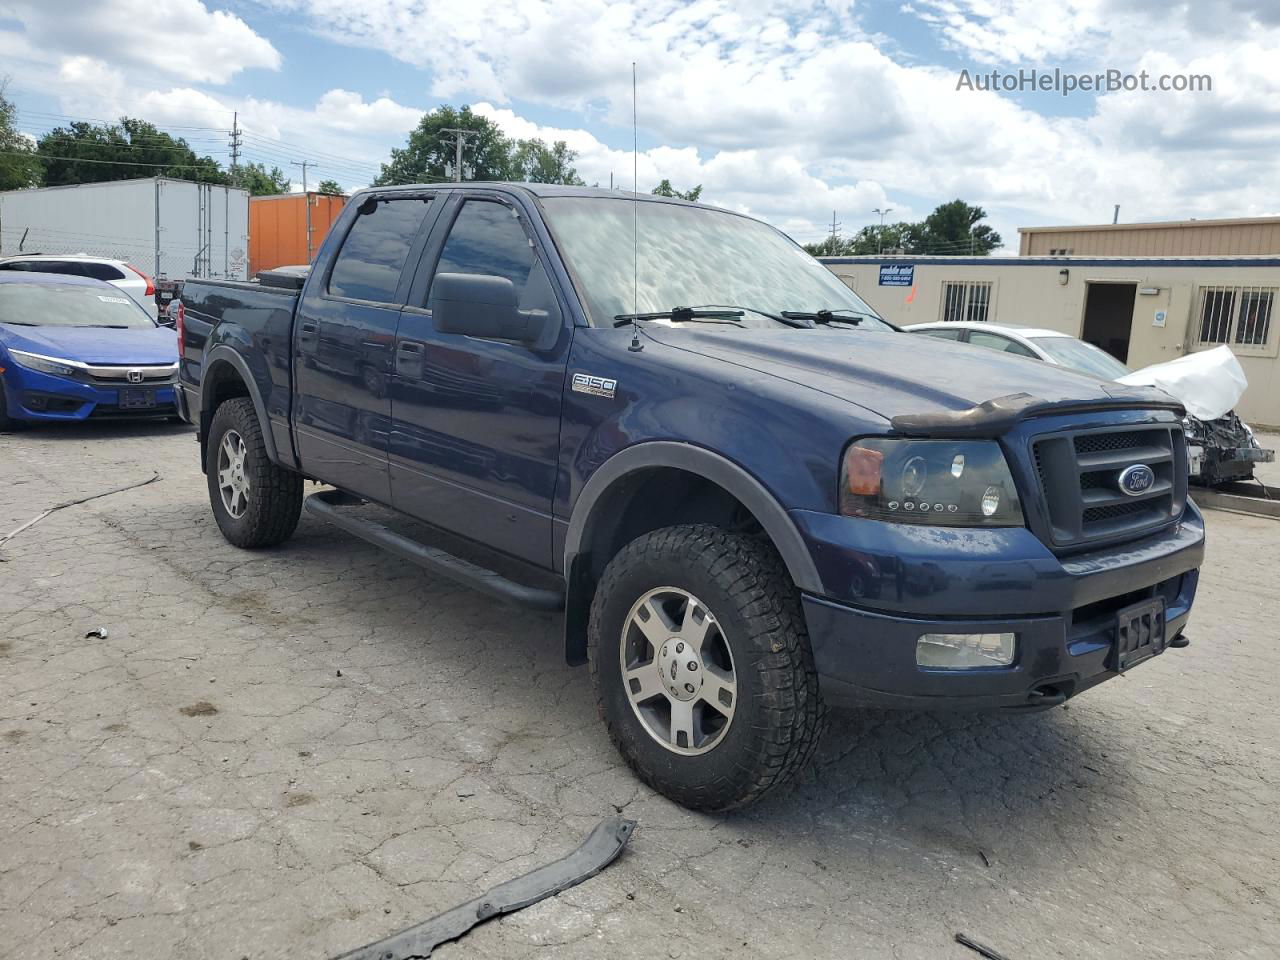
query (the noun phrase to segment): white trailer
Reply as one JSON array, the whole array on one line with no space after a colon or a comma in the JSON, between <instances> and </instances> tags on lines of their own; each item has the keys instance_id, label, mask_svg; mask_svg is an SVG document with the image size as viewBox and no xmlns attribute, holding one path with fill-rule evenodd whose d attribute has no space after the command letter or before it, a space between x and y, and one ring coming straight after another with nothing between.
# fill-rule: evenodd
<instances>
[{"instance_id":1,"label":"white trailer","mask_svg":"<svg viewBox=\"0 0 1280 960\"><path fill-rule=\"evenodd\" d=\"M159 278L247 279L249 193L243 189L162 178L140 179L0 192L0 256L27 254L84 254L122 259Z\"/></svg>"}]
</instances>

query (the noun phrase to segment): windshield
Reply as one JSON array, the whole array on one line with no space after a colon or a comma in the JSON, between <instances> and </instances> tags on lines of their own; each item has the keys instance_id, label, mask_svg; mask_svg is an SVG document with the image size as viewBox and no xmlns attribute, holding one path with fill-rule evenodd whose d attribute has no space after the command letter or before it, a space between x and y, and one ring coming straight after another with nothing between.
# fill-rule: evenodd
<instances>
[{"instance_id":1,"label":"windshield","mask_svg":"<svg viewBox=\"0 0 1280 960\"><path fill-rule=\"evenodd\" d=\"M141 328L156 327L149 315L128 295L109 286L62 283L0 283L0 323L34 326L116 327Z\"/></svg>"},{"instance_id":2,"label":"windshield","mask_svg":"<svg viewBox=\"0 0 1280 960\"><path fill-rule=\"evenodd\" d=\"M608 327L618 315L664 311L676 307L743 307L775 314L785 312L844 311L873 318L861 321L861 329L891 330L868 305L834 275L777 230L755 220L702 207L604 197L551 197L542 201L560 249L576 275L593 324ZM741 320L741 326L787 329L781 323L749 312ZM633 217L637 217L638 263L633 269ZM638 285L638 299L633 299L633 284Z\"/></svg>"},{"instance_id":3,"label":"windshield","mask_svg":"<svg viewBox=\"0 0 1280 960\"><path fill-rule=\"evenodd\" d=\"M1129 373L1128 368L1118 360L1095 345L1070 337L1034 337L1029 339L1039 348L1061 365L1076 371L1110 380L1117 379Z\"/></svg>"}]
</instances>

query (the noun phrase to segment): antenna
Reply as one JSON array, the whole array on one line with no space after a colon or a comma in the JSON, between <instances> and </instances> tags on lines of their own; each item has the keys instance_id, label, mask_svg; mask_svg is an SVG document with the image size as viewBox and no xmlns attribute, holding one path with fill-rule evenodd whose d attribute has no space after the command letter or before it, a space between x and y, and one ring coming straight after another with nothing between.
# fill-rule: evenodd
<instances>
[{"instance_id":1,"label":"antenna","mask_svg":"<svg viewBox=\"0 0 1280 960\"><path fill-rule=\"evenodd\" d=\"M632 340L629 350L638 352L643 349L639 336L638 316L638 202L638 147L636 63L632 61L633 109L633 301Z\"/></svg>"}]
</instances>

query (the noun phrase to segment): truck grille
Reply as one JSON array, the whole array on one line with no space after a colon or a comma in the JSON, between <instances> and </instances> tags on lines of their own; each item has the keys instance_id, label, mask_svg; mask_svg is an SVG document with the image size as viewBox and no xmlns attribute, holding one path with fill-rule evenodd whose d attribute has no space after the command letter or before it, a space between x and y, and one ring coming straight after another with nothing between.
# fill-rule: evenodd
<instances>
[{"instance_id":1,"label":"truck grille","mask_svg":"<svg viewBox=\"0 0 1280 960\"><path fill-rule=\"evenodd\" d=\"M1180 425L1158 425L1060 433L1036 438L1032 446L1035 467L1047 509L1051 546L1062 548L1130 539L1152 533L1180 516L1185 506L1187 477L1185 442ZM1123 469L1142 463L1152 469L1156 480L1149 490L1131 496L1121 490L1119 478Z\"/></svg>"}]
</instances>

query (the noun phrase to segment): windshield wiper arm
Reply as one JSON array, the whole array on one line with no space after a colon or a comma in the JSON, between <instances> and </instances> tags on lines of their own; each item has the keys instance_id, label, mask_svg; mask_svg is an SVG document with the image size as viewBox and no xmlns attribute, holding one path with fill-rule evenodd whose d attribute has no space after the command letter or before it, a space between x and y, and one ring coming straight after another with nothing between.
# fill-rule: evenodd
<instances>
[{"instance_id":1,"label":"windshield wiper arm","mask_svg":"<svg viewBox=\"0 0 1280 960\"><path fill-rule=\"evenodd\" d=\"M39 324L29 322L10 320L0 321L0 322L9 325L15 325L31 327L35 327Z\"/></svg>"},{"instance_id":2,"label":"windshield wiper arm","mask_svg":"<svg viewBox=\"0 0 1280 960\"><path fill-rule=\"evenodd\" d=\"M686 307L674 307L669 310L645 313L615 315L613 322L613 327L619 327L632 322L668 319L674 322L699 321L730 322L743 316L743 311L739 309L705 309Z\"/></svg>"},{"instance_id":3,"label":"windshield wiper arm","mask_svg":"<svg viewBox=\"0 0 1280 960\"><path fill-rule=\"evenodd\" d=\"M785 313L780 314L758 308L738 305L703 305L707 308L726 309L750 312L762 316L791 327L809 329L812 324L800 322L801 318L793 318Z\"/></svg>"},{"instance_id":4,"label":"windshield wiper arm","mask_svg":"<svg viewBox=\"0 0 1280 960\"><path fill-rule=\"evenodd\" d=\"M830 324L834 321L849 323L855 326L861 323L863 318L878 319L872 314L847 308L828 309L824 308L817 311L784 311L782 315L789 318L810 320L816 325ZM848 313L853 315L848 317L836 315Z\"/></svg>"}]
</instances>

